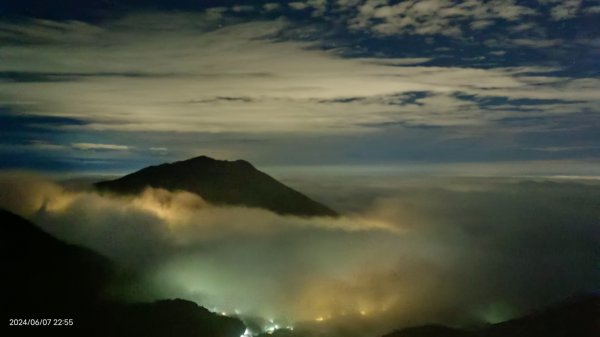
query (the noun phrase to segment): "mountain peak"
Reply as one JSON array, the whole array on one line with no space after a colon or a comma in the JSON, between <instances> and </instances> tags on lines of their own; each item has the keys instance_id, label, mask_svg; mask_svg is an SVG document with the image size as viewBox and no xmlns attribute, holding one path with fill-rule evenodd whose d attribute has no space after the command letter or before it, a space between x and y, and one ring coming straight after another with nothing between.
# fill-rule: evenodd
<instances>
[{"instance_id":1,"label":"mountain peak","mask_svg":"<svg viewBox=\"0 0 600 337\"><path fill-rule=\"evenodd\" d=\"M254 166L249 162L245 160L241 159L233 160L234 161L227 160L223 160L215 159L211 157L205 155L201 155L189 159L178 161L171 163L165 163L161 165L213 165L217 164L222 165L236 165L245 166L249 168L254 168Z\"/></svg>"},{"instance_id":2,"label":"mountain peak","mask_svg":"<svg viewBox=\"0 0 600 337\"><path fill-rule=\"evenodd\" d=\"M266 209L284 215L311 216L337 216L336 212L276 180L265 173L255 168L250 162L240 159L234 161L218 160L202 155L190 159L148 167L115 180L96 183L98 190L121 194L137 194L147 187L163 188L171 191L182 190L197 194L207 201L216 205L253 207Z\"/></svg>"},{"instance_id":3,"label":"mountain peak","mask_svg":"<svg viewBox=\"0 0 600 337\"><path fill-rule=\"evenodd\" d=\"M209 162L222 161L204 155L200 155L192 158L180 161L179 162L198 163L205 162Z\"/></svg>"}]
</instances>

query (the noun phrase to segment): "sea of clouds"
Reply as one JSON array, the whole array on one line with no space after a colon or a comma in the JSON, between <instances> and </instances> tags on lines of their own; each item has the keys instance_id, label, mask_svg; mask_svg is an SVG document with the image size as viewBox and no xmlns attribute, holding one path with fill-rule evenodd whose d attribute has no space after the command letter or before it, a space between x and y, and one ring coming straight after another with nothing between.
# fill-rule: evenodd
<instances>
[{"instance_id":1,"label":"sea of clouds","mask_svg":"<svg viewBox=\"0 0 600 337\"><path fill-rule=\"evenodd\" d=\"M598 257L597 242L600 225L600 185L594 182L484 178L433 178L401 179L393 177L326 179L310 183L294 182L345 214L338 218L305 218L279 215L265 210L240 207L217 207L188 192L149 188L136 196L118 196L98 193L91 188L24 172L5 172L0 175L0 206L28 218L48 232L65 241L88 247L139 273L141 278L139 286L151 289L145 296L156 298L177 297L191 299L212 310L253 320L261 330L271 323L321 334L375 336L403 326L433 322L457 325L467 325L504 320L542 305L594 288Z\"/></svg>"}]
</instances>

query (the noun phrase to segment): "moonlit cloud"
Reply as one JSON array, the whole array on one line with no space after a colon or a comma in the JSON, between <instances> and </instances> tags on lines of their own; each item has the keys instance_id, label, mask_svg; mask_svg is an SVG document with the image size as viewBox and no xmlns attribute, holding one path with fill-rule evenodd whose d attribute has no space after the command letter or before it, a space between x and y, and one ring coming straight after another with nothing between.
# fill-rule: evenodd
<instances>
[{"instance_id":1,"label":"moonlit cloud","mask_svg":"<svg viewBox=\"0 0 600 337\"><path fill-rule=\"evenodd\" d=\"M580 6L583 0L568 0L564 1L545 1L556 5L551 9L551 15L554 20L558 21L567 19L572 18L576 16Z\"/></svg>"},{"instance_id":2,"label":"moonlit cloud","mask_svg":"<svg viewBox=\"0 0 600 337\"><path fill-rule=\"evenodd\" d=\"M75 149L80 150L103 151L124 151L129 150L129 147L124 145L110 144L88 143L72 143L71 146Z\"/></svg>"},{"instance_id":3,"label":"moonlit cloud","mask_svg":"<svg viewBox=\"0 0 600 337\"><path fill-rule=\"evenodd\" d=\"M513 1L466 1L458 4L445 0L428 0L426 1L404 1L394 4L390 4L386 1L368 1L358 7L358 15L352 19L352 26L356 29L363 29L367 28L379 34L387 35L400 34L432 35L439 34L454 37L459 37L463 35L462 24L470 21L472 29L479 29L492 24L493 20L500 19L514 22L522 17L537 15L536 11L528 7L518 5Z\"/></svg>"},{"instance_id":4,"label":"moonlit cloud","mask_svg":"<svg viewBox=\"0 0 600 337\"><path fill-rule=\"evenodd\" d=\"M67 147L62 145L57 144L53 144L46 141L37 140L33 140L30 142L30 146L35 147L35 148L47 151L63 151L68 148Z\"/></svg>"},{"instance_id":5,"label":"moonlit cloud","mask_svg":"<svg viewBox=\"0 0 600 337\"><path fill-rule=\"evenodd\" d=\"M78 80L25 83L3 83L0 89L14 105L24 101L35 102L32 108L39 114L77 118L88 121L80 127L92 130L267 133L271 132L352 133L368 131L373 128L364 126L391 123L416 123L420 125L464 125L493 124L493 120L509 115L519 115L508 107L503 111L490 110L452 97L457 93L480 96L537 99L549 98L582 101L580 108L598 108L597 95L598 80L590 78L562 83L561 79L548 74L554 69L520 67L487 69L448 67L423 67L418 65L427 59L343 59L330 52L308 49L310 44L292 41L276 42L269 38L289 26L285 21L234 24L220 29L208 30L204 24L197 25L191 15L173 15L169 19L170 24L156 31L151 40L145 36L147 16L129 17L105 27L90 28L83 24L63 24L60 31L53 32L53 25L36 23L20 32L32 38L43 37L51 42L55 33L74 41L86 36L83 45L97 45L74 52L60 44L16 46L0 49L3 59L2 71L32 71L74 77ZM382 97L416 91L431 93L413 105L386 105L372 100L370 104L318 104L315 100L349 97ZM521 44L549 46L548 42L514 41ZM110 59L100 63L94 60L108 55ZM156 15L152 20L168 22ZM240 97L244 99L221 99L224 97ZM135 55L146 55L141 60Z\"/></svg>"},{"instance_id":6,"label":"moonlit cloud","mask_svg":"<svg viewBox=\"0 0 600 337\"><path fill-rule=\"evenodd\" d=\"M306 0L302 1L297 1L288 3L289 7L296 10L306 10L308 9L312 11L312 16L315 17L322 16L326 9L327 4L327 0Z\"/></svg>"},{"instance_id":7,"label":"moonlit cloud","mask_svg":"<svg viewBox=\"0 0 600 337\"><path fill-rule=\"evenodd\" d=\"M522 39L515 39L511 41L513 44L523 46L542 48L553 47L563 44L565 42L559 39L549 40L544 40Z\"/></svg>"},{"instance_id":8,"label":"moonlit cloud","mask_svg":"<svg viewBox=\"0 0 600 337\"><path fill-rule=\"evenodd\" d=\"M271 11L276 10L282 7L281 6L279 3L267 3L263 5L263 8L267 11Z\"/></svg>"},{"instance_id":9,"label":"moonlit cloud","mask_svg":"<svg viewBox=\"0 0 600 337\"><path fill-rule=\"evenodd\" d=\"M32 19L0 22L0 37L4 43L0 49L0 112L9 114L12 121L20 115L55 119L59 122L31 123L17 119L19 139L6 145L38 157L42 146L30 146L35 141L69 147L72 143L114 144L126 147L151 164L151 154L165 153L148 148L168 147L171 160L203 153L220 157L242 157L267 163L293 161L302 164L315 162L308 158L315 139L321 138L322 159L361 162L389 143L415 144L410 152L419 153L418 144L436 143L459 158L463 152L487 161L483 151L447 148L446 139L504 136L503 153L490 155L494 160L522 158L527 148L562 145L558 139L567 139L571 146L587 146L592 136L575 137L574 133L593 134L600 106L594 61L597 57L597 37L576 20L590 20L595 14L590 3L545 1L527 4L510 1L465 1L457 5L444 0L424 1L300 1L281 4L275 2L253 7L238 3L194 11L131 11L99 21ZM561 32L552 29L554 8L568 7ZM380 152L379 161L413 160L388 147L387 153ZM88 151L70 152L54 148L55 153L64 152L68 157L55 158L63 164ZM361 137L365 141L358 155L344 150ZM298 151L281 148L288 139ZM427 154L422 160L439 160L435 155ZM552 132L571 133L558 138ZM44 130L51 130L57 134L53 138Z\"/></svg>"},{"instance_id":10,"label":"moonlit cloud","mask_svg":"<svg viewBox=\"0 0 600 337\"><path fill-rule=\"evenodd\" d=\"M163 153L168 152L168 148L164 147L150 147L149 149L150 151L161 152Z\"/></svg>"}]
</instances>

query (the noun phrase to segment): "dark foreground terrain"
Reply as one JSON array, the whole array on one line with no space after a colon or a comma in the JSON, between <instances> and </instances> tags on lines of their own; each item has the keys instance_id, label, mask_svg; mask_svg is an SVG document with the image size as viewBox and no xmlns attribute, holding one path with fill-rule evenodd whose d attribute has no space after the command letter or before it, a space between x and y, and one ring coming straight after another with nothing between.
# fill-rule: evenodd
<instances>
[{"instance_id":1,"label":"dark foreground terrain","mask_svg":"<svg viewBox=\"0 0 600 337\"><path fill-rule=\"evenodd\" d=\"M437 325L431 325L409 328L393 332L383 337L595 337L600 336L600 294L586 294L572 298L519 318L473 330L463 330Z\"/></svg>"},{"instance_id":2,"label":"dark foreground terrain","mask_svg":"<svg viewBox=\"0 0 600 337\"><path fill-rule=\"evenodd\" d=\"M28 325L8 326L8 336L52 335L61 336L122 336L239 337L246 328L240 320L214 314L192 302L183 300L163 300L151 303L128 303L116 300L110 296L110 288L127 275L107 259L89 250L61 242L36 227L28 221L9 212L0 210L0 221L3 227L2 244L4 248L4 267L3 308L7 319L26 319ZM49 326L34 327L29 319L50 319Z\"/></svg>"}]
</instances>

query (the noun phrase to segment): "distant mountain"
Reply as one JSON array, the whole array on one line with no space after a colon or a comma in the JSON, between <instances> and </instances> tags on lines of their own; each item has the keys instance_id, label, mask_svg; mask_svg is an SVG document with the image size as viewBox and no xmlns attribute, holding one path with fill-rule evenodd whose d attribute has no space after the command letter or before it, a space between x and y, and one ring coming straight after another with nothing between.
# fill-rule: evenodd
<instances>
[{"instance_id":1,"label":"distant mountain","mask_svg":"<svg viewBox=\"0 0 600 337\"><path fill-rule=\"evenodd\" d=\"M489 325L480 329L472 330L463 330L437 325L431 325L407 328L393 332L383 337L595 337L600 336L600 295L592 293L575 297L548 307L525 316L496 324Z\"/></svg>"},{"instance_id":2,"label":"distant mountain","mask_svg":"<svg viewBox=\"0 0 600 337\"><path fill-rule=\"evenodd\" d=\"M162 188L172 191L179 190L189 191L200 196L209 202L218 205L234 205L261 208L285 215L310 216L338 216L335 211L315 201L258 170L248 162L243 160L229 161L216 160L205 156L200 156L188 160L148 167L115 180L96 183L95 185L99 190L122 194L137 194L147 187Z\"/></svg>"},{"instance_id":3,"label":"distant mountain","mask_svg":"<svg viewBox=\"0 0 600 337\"><path fill-rule=\"evenodd\" d=\"M163 300L150 303L127 303L111 297L107 292L119 273L115 264L106 258L87 249L64 243L39 229L32 223L10 212L0 210L0 221L3 230L2 245L4 250L2 295L3 299L3 311L8 319L49 319L49 326L8 326L6 336L28 336L41 335L48 336L129 337L134 336L157 337L171 336L186 337L239 337L245 330L244 324L238 319L214 314L192 302L181 300ZM67 325L55 326L57 322Z\"/></svg>"},{"instance_id":4,"label":"distant mountain","mask_svg":"<svg viewBox=\"0 0 600 337\"><path fill-rule=\"evenodd\" d=\"M412 327L408 328L385 335L384 337L478 337L475 333L458 329L448 327L440 325L424 325L426 326Z\"/></svg>"},{"instance_id":5,"label":"distant mountain","mask_svg":"<svg viewBox=\"0 0 600 337\"><path fill-rule=\"evenodd\" d=\"M574 297L547 307L523 317L491 325L482 331L480 336L485 337L503 337L507 336L514 337L600 337L600 294L594 293L590 293Z\"/></svg>"}]
</instances>

